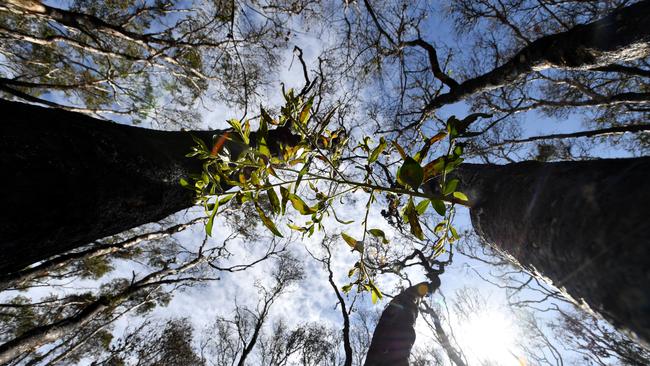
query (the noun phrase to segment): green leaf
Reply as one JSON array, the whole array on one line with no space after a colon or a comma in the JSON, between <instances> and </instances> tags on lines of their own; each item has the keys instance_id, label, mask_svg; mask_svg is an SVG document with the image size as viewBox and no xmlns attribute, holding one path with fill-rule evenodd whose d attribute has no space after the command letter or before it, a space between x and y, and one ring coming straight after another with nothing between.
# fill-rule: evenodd
<instances>
[{"instance_id":1,"label":"green leaf","mask_svg":"<svg viewBox=\"0 0 650 366\"><path fill-rule=\"evenodd\" d=\"M265 138L261 136L258 140L257 149L260 154L267 157L271 157L271 153Z\"/></svg>"},{"instance_id":2,"label":"green leaf","mask_svg":"<svg viewBox=\"0 0 650 366\"><path fill-rule=\"evenodd\" d=\"M430 202L428 199L425 199L418 203L417 207L416 205L416 210L419 215L420 215L424 214Z\"/></svg>"},{"instance_id":3,"label":"green leaf","mask_svg":"<svg viewBox=\"0 0 650 366\"><path fill-rule=\"evenodd\" d=\"M281 204L281 212L283 215L286 211L286 206L289 199L289 195L291 194L288 189L282 186L281 185L280 190L282 199Z\"/></svg>"},{"instance_id":4,"label":"green leaf","mask_svg":"<svg viewBox=\"0 0 650 366\"><path fill-rule=\"evenodd\" d=\"M353 284L349 284L342 286L341 290L345 293L349 293L351 290L353 286Z\"/></svg>"},{"instance_id":5,"label":"green leaf","mask_svg":"<svg viewBox=\"0 0 650 366\"><path fill-rule=\"evenodd\" d=\"M459 180L454 178L455 179L452 179L447 182L443 191L443 195L448 195L454 192L458 186Z\"/></svg>"},{"instance_id":6,"label":"green leaf","mask_svg":"<svg viewBox=\"0 0 650 366\"><path fill-rule=\"evenodd\" d=\"M208 149L204 141L201 139L191 134L192 135L190 135L195 143L197 143L198 147L201 151L206 152L208 151Z\"/></svg>"},{"instance_id":7,"label":"green leaf","mask_svg":"<svg viewBox=\"0 0 650 366\"><path fill-rule=\"evenodd\" d=\"M456 198L463 201L468 201L468 198L464 193L460 192L454 192L453 195Z\"/></svg>"},{"instance_id":8,"label":"green leaf","mask_svg":"<svg viewBox=\"0 0 650 366\"><path fill-rule=\"evenodd\" d=\"M280 214L281 212L281 207L279 199L274 189L273 188L269 188L266 190L269 202L275 214Z\"/></svg>"},{"instance_id":9,"label":"green leaf","mask_svg":"<svg viewBox=\"0 0 650 366\"><path fill-rule=\"evenodd\" d=\"M348 273L348 277L352 277L357 270L357 269L356 265L355 267L351 268Z\"/></svg>"},{"instance_id":10,"label":"green leaf","mask_svg":"<svg viewBox=\"0 0 650 366\"><path fill-rule=\"evenodd\" d=\"M458 132L457 127L461 121L456 118L456 117L452 115L447 121L447 130L449 133L451 139L453 139L457 137L459 133Z\"/></svg>"},{"instance_id":11,"label":"green leaf","mask_svg":"<svg viewBox=\"0 0 650 366\"><path fill-rule=\"evenodd\" d=\"M221 205L225 204L231 200L234 196L234 194L230 194L226 195L221 197L223 198L219 199L218 204Z\"/></svg>"},{"instance_id":12,"label":"green leaf","mask_svg":"<svg viewBox=\"0 0 650 366\"><path fill-rule=\"evenodd\" d=\"M341 233L342 238L346 241L347 244L353 248L356 246L356 239L352 238L352 237L345 233Z\"/></svg>"},{"instance_id":13,"label":"green leaf","mask_svg":"<svg viewBox=\"0 0 650 366\"><path fill-rule=\"evenodd\" d=\"M308 101L304 106L300 114L299 118L299 122L303 125L305 125L308 120L310 114L310 110L312 106L314 98L313 94Z\"/></svg>"},{"instance_id":14,"label":"green leaf","mask_svg":"<svg viewBox=\"0 0 650 366\"><path fill-rule=\"evenodd\" d=\"M447 136L447 132L446 131L442 131L430 138L428 141L429 144L433 144L443 139Z\"/></svg>"},{"instance_id":15,"label":"green leaf","mask_svg":"<svg viewBox=\"0 0 650 366\"><path fill-rule=\"evenodd\" d=\"M245 138L244 142L247 144L249 143L245 141L249 141L250 131L250 120L246 120L243 127L243 135Z\"/></svg>"},{"instance_id":16,"label":"green leaf","mask_svg":"<svg viewBox=\"0 0 650 366\"><path fill-rule=\"evenodd\" d=\"M231 119L227 121L232 127L240 136L246 145L250 144L249 143L249 140L248 135L244 133L241 124L239 120L233 119Z\"/></svg>"},{"instance_id":17,"label":"green leaf","mask_svg":"<svg viewBox=\"0 0 650 366\"><path fill-rule=\"evenodd\" d=\"M415 160L419 163L423 162L422 161L427 155L429 151L431 146L436 142L446 137L447 133L446 130L445 132L441 132L430 138L425 140L424 146L422 148L414 157L414 161Z\"/></svg>"},{"instance_id":18,"label":"green leaf","mask_svg":"<svg viewBox=\"0 0 650 366\"><path fill-rule=\"evenodd\" d=\"M184 178L180 178L180 185L185 188L191 188L190 185L190 183Z\"/></svg>"},{"instance_id":19,"label":"green leaf","mask_svg":"<svg viewBox=\"0 0 650 366\"><path fill-rule=\"evenodd\" d=\"M413 202L413 198L410 198L406 207L405 214L409 223L410 227L410 232L416 237L421 240L425 240L424 234L421 227L418 219L418 215Z\"/></svg>"},{"instance_id":20,"label":"green leaf","mask_svg":"<svg viewBox=\"0 0 650 366\"><path fill-rule=\"evenodd\" d=\"M392 141L393 146L396 148L400 155L402 159L406 160L408 156L406 154L404 150L399 144L397 141Z\"/></svg>"},{"instance_id":21,"label":"green leaf","mask_svg":"<svg viewBox=\"0 0 650 366\"><path fill-rule=\"evenodd\" d=\"M369 283L369 285L371 289L371 296L372 302L374 305L377 301L382 299L383 297L382 293L379 290L373 283Z\"/></svg>"},{"instance_id":22,"label":"green leaf","mask_svg":"<svg viewBox=\"0 0 650 366\"><path fill-rule=\"evenodd\" d=\"M211 237L214 220L215 217L219 207L219 203L218 199L215 203L206 225L206 232L209 237L210 235Z\"/></svg>"},{"instance_id":23,"label":"green leaf","mask_svg":"<svg viewBox=\"0 0 650 366\"><path fill-rule=\"evenodd\" d=\"M397 180L402 184L410 186L412 189L417 190L421 184L423 180L424 176L424 171L420 164L411 157L407 157L404 162L404 163L399 169L397 173Z\"/></svg>"},{"instance_id":24,"label":"green leaf","mask_svg":"<svg viewBox=\"0 0 650 366\"><path fill-rule=\"evenodd\" d=\"M453 226L450 226L450 230L452 235L454 239L458 240L460 238L456 230Z\"/></svg>"},{"instance_id":25,"label":"green leaf","mask_svg":"<svg viewBox=\"0 0 650 366\"><path fill-rule=\"evenodd\" d=\"M261 120L264 120L264 123L271 124L272 124L272 119L271 117L265 109L260 106Z\"/></svg>"},{"instance_id":26,"label":"green leaf","mask_svg":"<svg viewBox=\"0 0 650 366\"><path fill-rule=\"evenodd\" d=\"M317 212L317 210L313 208L308 206L300 197L294 194L289 193L288 199L291 201L293 207L300 213L304 215L309 215L313 214Z\"/></svg>"},{"instance_id":27,"label":"green leaf","mask_svg":"<svg viewBox=\"0 0 650 366\"><path fill-rule=\"evenodd\" d=\"M377 160L380 154L384 151L387 146L387 144L386 140L382 137L381 136L379 145L373 150L368 159L368 163L371 164Z\"/></svg>"},{"instance_id":28,"label":"green leaf","mask_svg":"<svg viewBox=\"0 0 650 366\"><path fill-rule=\"evenodd\" d=\"M383 244L388 244L389 242L386 237L385 233L382 230L374 228L367 231L369 232L369 233L378 238L381 239Z\"/></svg>"},{"instance_id":29,"label":"green leaf","mask_svg":"<svg viewBox=\"0 0 650 366\"><path fill-rule=\"evenodd\" d=\"M273 222L263 211L257 202L255 202L255 206L258 213L264 225L275 235L279 237L283 237L283 236L279 231L276 226Z\"/></svg>"},{"instance_id":30,"label":"green leaf","mask_svg":"<svg viewBox=\"0 0 650 366\"><path fill-rule=\"evenodd\" d=\"M301 232L307 232L307 228L298 226L294 224L290 223L288 223L287 226L293 230Z\"/></svg>"},{"instance_id":31,"label":"green leaf","mask_svg":"<svg viewBox=\"0 0 650 366\"><path fill-rule=\"evenodd\" d=\"M457 145L454 147L453 154L454 156L458 157L462 155L463 149L461 145Z\"/></svg>"},{"instance_id":32,"label":"green leaf","mask_svg":"<svg viewBox=\"0 0 650 366\"><path fill-rule=\"evenodd\" d=\"M436 212L442 216L445 216L446 208L444 202L438 199L430 199L432 206Z\"/></svg>"},{"instance_id":33,"label":"green leaf","mask_svg":"<svg viewBox=\"0 0 650 366\"><path fill-rule=\"evenodd\" d=\"M306 174L313 159L313 155L308 158L308 159L305 164L304 164L297 177L294 189L294 193L296 193L299 187L299 185L304 175Z\"/></svg>"},{"instance_id":34,"label":"green leaf","mask_svg":"<svg viewBox=\"0 0 650 366\"><path fill-rule=\"evenodd\" d=\"M357 240L350 236L345 233L341 233L341 235L346 243L354 250L361 252L359 253L363 253L364 247L364 246L363 242Z\"/></svg>"}]
</instances>

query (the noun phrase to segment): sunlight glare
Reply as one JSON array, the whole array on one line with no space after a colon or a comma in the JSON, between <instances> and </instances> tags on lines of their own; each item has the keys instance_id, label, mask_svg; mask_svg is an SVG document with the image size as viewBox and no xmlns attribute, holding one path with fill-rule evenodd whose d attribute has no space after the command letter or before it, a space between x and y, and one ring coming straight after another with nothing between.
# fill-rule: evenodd
<instances>
[{"instance_id":1,"label":"sunlight glare","mask_svg":"<svg viewBox=\"0 0 650 366\"><path fill-rule=\"evenodd\" d=\"M487 311L471 315L467 318L459 321L458 331L454 334L470 359L474 358L481 361L494 361L501 365L519 365L522 363L512 354L515 348L516 332L511 320L504 313L494 310Z\"/></svg>"}]
</instances>

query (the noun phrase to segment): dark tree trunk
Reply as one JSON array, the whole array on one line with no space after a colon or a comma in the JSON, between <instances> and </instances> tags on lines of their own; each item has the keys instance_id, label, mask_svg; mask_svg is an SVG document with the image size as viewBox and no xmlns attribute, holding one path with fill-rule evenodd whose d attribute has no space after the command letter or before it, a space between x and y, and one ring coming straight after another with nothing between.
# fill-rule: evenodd
<instances>
[{"instance_id":1,"label":"dark tree trunk","mask_svg":"<svg viewBox=\"0 0 650 366\"><path fill-rule=\"evenodd\" d=\"M369 366L408 366L408 361L416 336L414 327L418 314L418 308L421 298L439 287L439 281L434 284L425 282L409 287L393 298L384 310L374 331L370 347L369 347L364 365Z\"/></svg>"},{"instance_id":2,"label":"dark tree trunk","mask_svg":"<svg viewBox=\"0 0 650 366\"><path fill-rule=\"evenodd\" d=\"M77 113L0 100L0 110L3 116L0 125L0 166L4 173L0 185L0 251L0 273L13 272L35 262L139 225L159 220L193 204L194 193L179 186L179 178L201 170L199 160L185 157L193 143L189 132L158 131L133 127L96 119ZM213 132L191 132L209 142Z\"/></svg>"},{"instance_id":3,"label":"dark tree trunk","mask_svg":"<svg viewBox=\"0 0 650 366\"><path fill-rule=\"evenodd\" d=\"M638 158L549 163L525 162L501 166L463 164L456 173L471 201L471 215L473 226L481 237L531 271L548 278L559 288L564 288L569 295L603 316L617 327L634 335L647 347L650 340L650 191L650 157Z\"/></svg>"},{"instance_id":4,"label":"dark tree trunk","mask_svg":"<svg viewBox=\"0 0 650 366\"><path fill-rule=\"evenodd\" d=\"M15 102L0 100L0 111L3 117L0 127L0 171L4 172L4 178L0 180L0 251L0 274L12 273L34 263L143 224L156 221L193 205L195 193L180 186L179 179L201 171L201 163L198 159L184 157L195 143L191 136L201 138L209 146L215 136L224 131L161 131L134 127L97 119L78 113ZM298 137L289 133L288 126L269 131L268 142L272 154L278 151L278 143L297 144ZM225 145L233 156L238 156L244 147L242 143L228 140ZM254 131L250 141L256 141Z\"/></svg>"}]
</instances>

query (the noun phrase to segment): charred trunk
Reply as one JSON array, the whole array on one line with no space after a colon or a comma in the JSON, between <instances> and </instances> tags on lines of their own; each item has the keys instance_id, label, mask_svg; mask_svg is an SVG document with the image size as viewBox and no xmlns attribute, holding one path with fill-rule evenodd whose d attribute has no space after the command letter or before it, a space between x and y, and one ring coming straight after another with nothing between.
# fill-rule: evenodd
<instances>
[{"instance_id":1,"label":"charred trunk","mask_svg":"<svg viewBox=\"0 0 650 366\"><path fill-rule=\"evenodd\" d=\"M140 128L97 119L78 113L15 102L0 100L0 111L4 118L0 126L0 168L6 175L0 182L0 201L3 207L0 216L0 274L12 273L34 263L143 224L156 221L193 205L195 193L180 186L180 178L201 172L201 160L185 157L195 143L191 136L201 138L208 146L221 131L163 131ZM268 132L269 148L272 154L277 153L279 144L296 144L299 138L286 126ZM238 156L245 146L232 135L225 145L232 156ZM250 139L255 142L255 131Z\"/></svg>"},{"instance_id":2,"label":"charred trunk","mask_svg":"<svg viewBox=\"0 0 650 366\"><path fill-rule=\"evenodd\" d=\"M496 248L512 257L524 267L550 279L558 288L562 288L578 302L582 302L621 329L635 336L647 347L650 340L650 222L650 157L638 158L549 163L525 162L501 166L464 164L457 171L465 191L471 199L471 215L473 226L480 236Z\"/></svg>"},{"instance_id":3,"label":"charred trunk","mask_svg":"<svg viewBox=\"0 0 650 366\"><path fill-rule=\"evenodd\" d=\"M193 144L190 133L162 131L139 128L96 119L77 113L0 100L0 110L4 116L0 128L0 166L5 173L0 185L0 200L2 207L0 214L0 273L13 272L33 263L145 223L157 221L193 204L193 192L179 186L179 178L201 170L199 160L184 157ZM191 132L209 142L213 132Z\"/></svg>"}]
</instances>

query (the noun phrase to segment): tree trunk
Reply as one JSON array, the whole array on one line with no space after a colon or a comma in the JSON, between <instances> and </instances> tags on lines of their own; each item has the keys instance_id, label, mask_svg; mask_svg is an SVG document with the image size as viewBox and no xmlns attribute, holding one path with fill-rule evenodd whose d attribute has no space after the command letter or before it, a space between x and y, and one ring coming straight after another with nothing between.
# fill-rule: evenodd
<instances>
[{"instance_id":1,"label":"tree trunk","mask_svg":"<svg viewBox=\"0 0 650 366\"><path fill-rule=\"evenodd\" d=\"M388 305L383 312L373 334L372 340L368 351L364 365L369 366L408 366L408 361L412 347L416 339L415 324L418 314L418 308L421 298L439 287L439 283L432 285L425 282L407 288L396 296Z\"/></svg>"},{"instance_id":2,"label":"tree trunk","mask_svg":"<svg viewBox=\"0 0 650 366\"><path fill-rule=\"evenodd\" d=\"M444 329L440 318L433 308L431 308L426 302L422 303L423 308L422 311L430 316L433 323L428 325L435 331L436 337L440 345L445 351L447 355L454 365L459 366L467 366L463 358L462 353L455 349L450 339L447 335Z\"/></svg>"},{"instance_id":3,"label":"tree trunk","mask_svg":"<svg viewBox=\"0 0 650 366\"><path fill-rule=\"evenodd\" d=\"M199 160L185 157L193 143L190 133L149 130L96 119L77 113L0 100L0 110L5 117L0 126L0 166L5 173L0 183L0 200L3 206L0 215L0 273L13 272L33 263L145 223L154 222L193 204L194 193L179 186L179 179L200 171L201 167ZM191 132L209 143L213 132Z\"/></svg>"},{"instance_id":4,"label":"tree trunk","mask_svg":"<svg viewBox=\"0 0 650 366\"><path fill-rule=\"evenodd\" d=\"M590 308L621 329L636 337L647 349L650 339L650 196L647 190L650 185L650 157L626 159L609 159L574 162L543 163L539 162L523 162L503 166L463 164L454 174L461 179L462 188L470 198L472 223L479 235L493 246L511 257L528 270L549 279L585 307Z\"/></svg>"},{"instance_id":5,"label":"tree trunk","mask_svg":"<svg viewBox=\"0 0 650 366\"><path fill-rule=\"evenodd\" d=\"M195 143L191 136L201 138L210 147L214 136L224 131L162 131L140 128L97 119L78 113L15 102L0 100L0 111L5 116L0 126L0 171L4 171L5 178L0 180L0 200L3 206L0 215L0 274L12 273L36 262L146 223L158 221L174 213L194 205L194 193L180 186L179 179L201 171L201 160L184 157ZM278 143L297 144L298 137L289 133L288 126L269 131L269 148L273 154L278 151ZM245 145L230 139L225 144L232 156L238 156ZM250 141L256 141L254 131Z\"/></svg>"}]
</instances>

